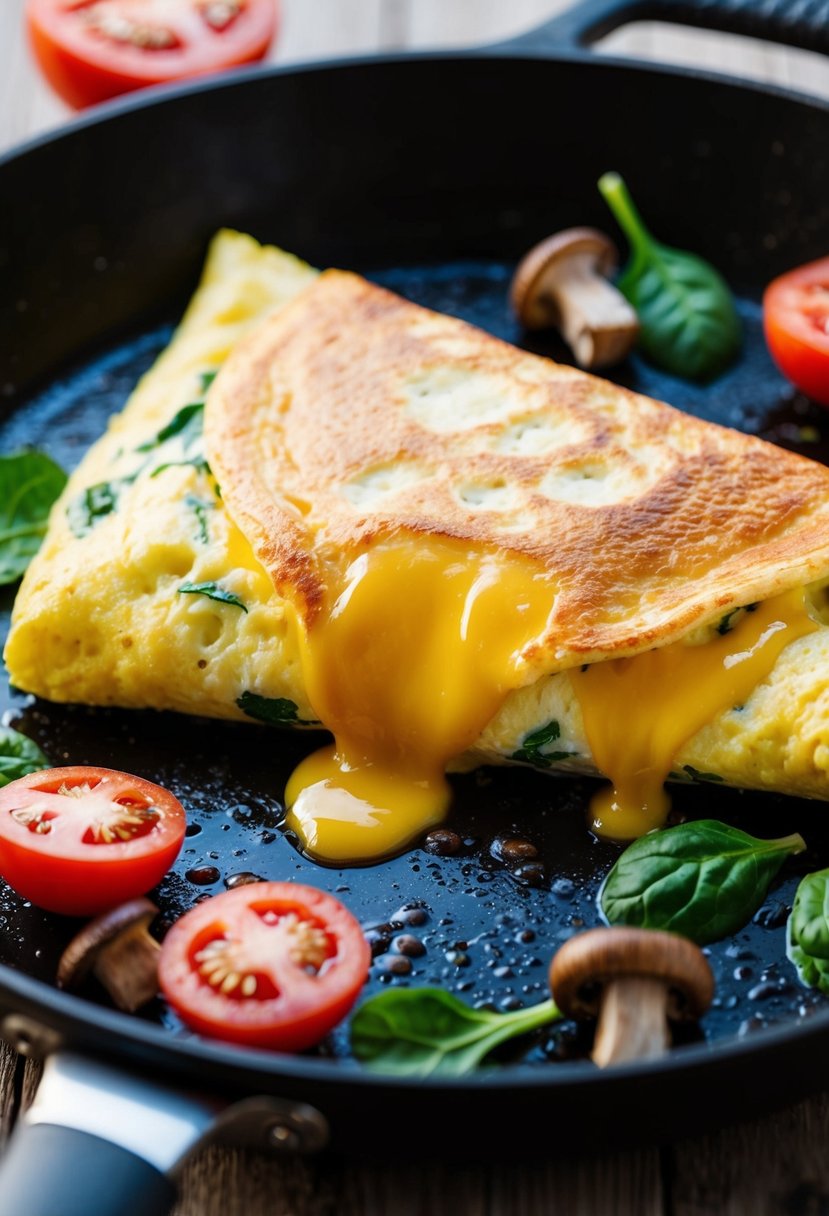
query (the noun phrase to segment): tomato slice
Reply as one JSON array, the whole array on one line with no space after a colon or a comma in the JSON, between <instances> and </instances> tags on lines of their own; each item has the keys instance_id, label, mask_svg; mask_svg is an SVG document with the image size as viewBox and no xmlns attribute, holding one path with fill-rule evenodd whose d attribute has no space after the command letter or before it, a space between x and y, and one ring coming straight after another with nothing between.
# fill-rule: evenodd
<instances>
[{"instance_id":1,"label":"tomato slice","mask_svg":"<svg viewBox=\"0 0 829 1216\"><path fill-rule=\"evenodd\" d=\"M766 290L763 301L764 328L768 345L773 358L784 375L803 392L817 402L829 407L829 256L799 267L775 279Z\"/></svg>"},{"instance_id":2,"label":"tomato slice","mask_svg":"<svg viewBox=\"0 0 829 1216\"><path fill-rule=\"evenodd\" d=\"M159 963L159 982L166 999L188 1025L204 1035L252 1046L295 1052L318 1043L351 1009L366 978L372 955L358 922L336 898L312 887L288 882L262 882L239 887L200 903L175 923L164 940Z\"/></svg>"},{"instance_id":3,"label":"tomato slice","mask_svg":"<svg viewBox=\"0 0 829 1216\"><path fill-rule=\"evenodd\" d=\"M182 806L169 791L138 777L105 768L77 766L47 770L25 776L0 789L0 874L19 894L41 908L73 916L94 915L144 893L157 884L173 863L184 839L186 820Z\"/></svg>"},{"instance_id":4,"label":"tomato slice","mask_svg":"<svg viewBox=\"0 0 829 1216\"><path fill-rule=\"evenodd\" d=\"M53 88L71 105L78 109L132 90L233 67L259 60L265 55L276 31L277 0L27 0L25 11L30 39L36 58Z\"/></svg>"}]
</instances>

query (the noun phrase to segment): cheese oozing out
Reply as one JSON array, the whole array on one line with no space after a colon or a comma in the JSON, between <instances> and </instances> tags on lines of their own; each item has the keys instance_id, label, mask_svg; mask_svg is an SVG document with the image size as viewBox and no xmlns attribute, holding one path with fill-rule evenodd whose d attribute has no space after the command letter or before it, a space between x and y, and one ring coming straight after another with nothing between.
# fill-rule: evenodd
<instances>
[{"instance_id":1,"label":"cheese oozing out","mask_svg":"<svg viewBox=\"0 0 829 1216\"><path fill-rule=\"evenodd\" d=\"M592 798L589 824L598 835L621 840L632 839L663 824L671 804L663 784L682 745L723 711L742 705L755 687L768 676L785 646L819 627L808 613L805 591L801 588L769 599L741 617L732 630L696 646L681 641L629 658L606 661L569 674L582 712L587 738L595 764L611 781Z\"/></svg>"},{"instance_id":2,"label":"cheese oozing out","mask_svg":"<svg viewBox=\"0 0 829 1216\"><path fill-rule=\"evenodd\" d=\"M495 552L480 552L444 537L384 540L356 556L342 573L330 571L328 603L307 629L297 622L297 637L309 698L319 719L335 734L334 744L311 755L297 767L287 786L288 824L310 856L329 863L367 861L395 852L442 819L450 802L445 765L471 747L510 690L528 681L524 650L546 633L555 600L555 584L535 563Z\"/></svg>"},{"instance_id":3,"label":"cheese oozing out","mask_svg":"<svg viewBox=\"0 0 829 1216\"><path fill-rule=\"evenodd\" d=\"M330 865L368 862L398 851L444 817L450 801L445 767L475 743L510 691L532 679L524 655L548 631L555 600L555 582L539 567L512 554L477 551L446 537L398 538L381 541L327 572L328 593L322 610L307 628L295 613L294 626L310 703L335 740L300 763L287 786L288 824L307 854ZM594 764L611 782L591 800L590 824L595 833L617 839L631 839L664 824L670 803L663 784L682 745L721 712L741 704L772 669L783 648L816 628L800 589L777 596L744 613L732 629L697 646L680 641L630 658L603 661L568 673L580 706Z\"/></svg>"}]
</instances>

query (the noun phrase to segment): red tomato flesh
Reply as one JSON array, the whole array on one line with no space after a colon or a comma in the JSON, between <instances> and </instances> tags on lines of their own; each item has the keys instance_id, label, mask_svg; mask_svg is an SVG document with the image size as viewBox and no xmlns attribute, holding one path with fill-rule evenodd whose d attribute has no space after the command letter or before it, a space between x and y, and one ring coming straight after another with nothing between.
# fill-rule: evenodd
<instances>
[{"instance_id":1,"label":"red tomato flesh","mask_svg":"<svg viewBox=\"0 0 829 1216\"><path fill-rule=\"evenodd\" d=\"M829 407L829 256L792 270L773 281L766 290L763 301L764 328L769 349L780 370L796 387L817 402Z\"/></svg>"},{"instance_id":2,"label":"red tomato flesh","mask_svg":"<svg viewBox=\"0 0 829 1216\"><path fill-rule=\"evenodd\" d=\"M41 771L25 776L0 789L0 874L20 895L46 910L74 916L93 916L152 889L173 864L183 841L187 818L181 805L171 793L139 777L103 768L79 766Z\"/></svg>"},{"instance_id":3,"label":"red tomato flesh","mask_svg":"<svg viewBox=\"0 0 829 1216\"><path fill-rule=\"evenodd\" d=\"M367 976L371 954L358 922L335 897L309 886L285 882L259 882L225 892L199 904L177 921L164 939L159 964L159 982L166 999L188 1025L201 1034L251 1046L298 1052L319 1042L351 1009Z\"/></svg>"},{"instance_id":4,"label":"red tomato flesh","mask_svg":"<svg viewBox=\"0 0 829 1216\"><path fill-rule=\"evenodd\" d=\"M132 90L243 65L263 58L274 36L277 22L277 0L27 0L25 12L31 44L41 69L57 93L74 108L81 108Z\"/></svg>"}]
</instances>

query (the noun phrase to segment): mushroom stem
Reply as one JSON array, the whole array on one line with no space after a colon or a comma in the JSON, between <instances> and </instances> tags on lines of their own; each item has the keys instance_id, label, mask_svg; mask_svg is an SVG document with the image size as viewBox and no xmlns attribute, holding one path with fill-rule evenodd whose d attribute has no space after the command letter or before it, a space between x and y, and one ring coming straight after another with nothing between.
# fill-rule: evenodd
<instances>
[{"instance_id":1,"label":"mushroom stem","mask_svg":"<svg viewBox=\"0 0 829 1216\"><path fill-rule=\"evenodd\" d=\"M667 991L664 981L650 977L630 976L613 979L605 988L591 1058L600 1067L635 1060L652 1059L661 1056L669 1048L671 1037L667 1017Z\"/></svg>"},{"instance_id":2,"label":"mushroom stem","mask_svg":"<svg viewBox=\"0 0 829 1216\"><path fill-rule=\"evenodd\" d=\"M561 266L554 290L548 290L558 309L560 331L580 365L587 368L604 367L620 361L628 354L638 332L638 318L625 298L611 283L597 272L594 259L587 255L575 255Z\"/></svg>"},{"instance_id":3,"label":"mushroom stem","mask_svg":"<svg viewBox=\"0 0 829 1216\"><path fill-rule=\"evenodd\" d=\"M137 924L119 935L99 955L93 967L93 973L109 993L117 1007L132 1013L158 994L158 981L157 974L160 945L148 932L145 924Z\"/></svg>"}]
</instances>

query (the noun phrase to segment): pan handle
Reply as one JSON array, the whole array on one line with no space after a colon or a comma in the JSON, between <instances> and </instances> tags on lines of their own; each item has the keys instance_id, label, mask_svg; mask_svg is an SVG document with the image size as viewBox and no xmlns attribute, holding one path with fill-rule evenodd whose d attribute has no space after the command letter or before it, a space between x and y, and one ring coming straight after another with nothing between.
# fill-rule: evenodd
<instances>
[{"instance_id":1,"label":"pan handle","mask_svg":"<svg viewBox=\"0 0 829 1216\"><path fill-rule=\"evenodd\" d=\"M498 50L550 52L586 46L630 21L659 20L754 37L829 55L829 0L814 0L806 5L800 0L583 0L534 30L499 45Z\"/></svg>"},{"instance_id":2,"label":"pan handle","mask_svg":"<svg viewBox=\"0 0 829 1216\"><path fill-rule=\"evenodd\" d=\"M209 1131L222 1104L206 1098L173 1090L159 1083L68 1052L60 1052L48 1058L34 1103L17 1124L0 1168L0 1216L126 1216L167 1216L176 1198L175 1174L180 1164Z\"/></svg>"},{"instance_id":3,"label":"pan handle","mask_svg":"<svg viewBox=\"0 0 829 1216\"><path fill-rule=\"evenodd\" d=\"M96 1216L167 1216L176 1198L176 1188L166 1176L145 1160L117 1145L73 1128L42 1123L23 1125L14 1132L0 1172L0 1216Z\"/></svg>"}]
</instances>

